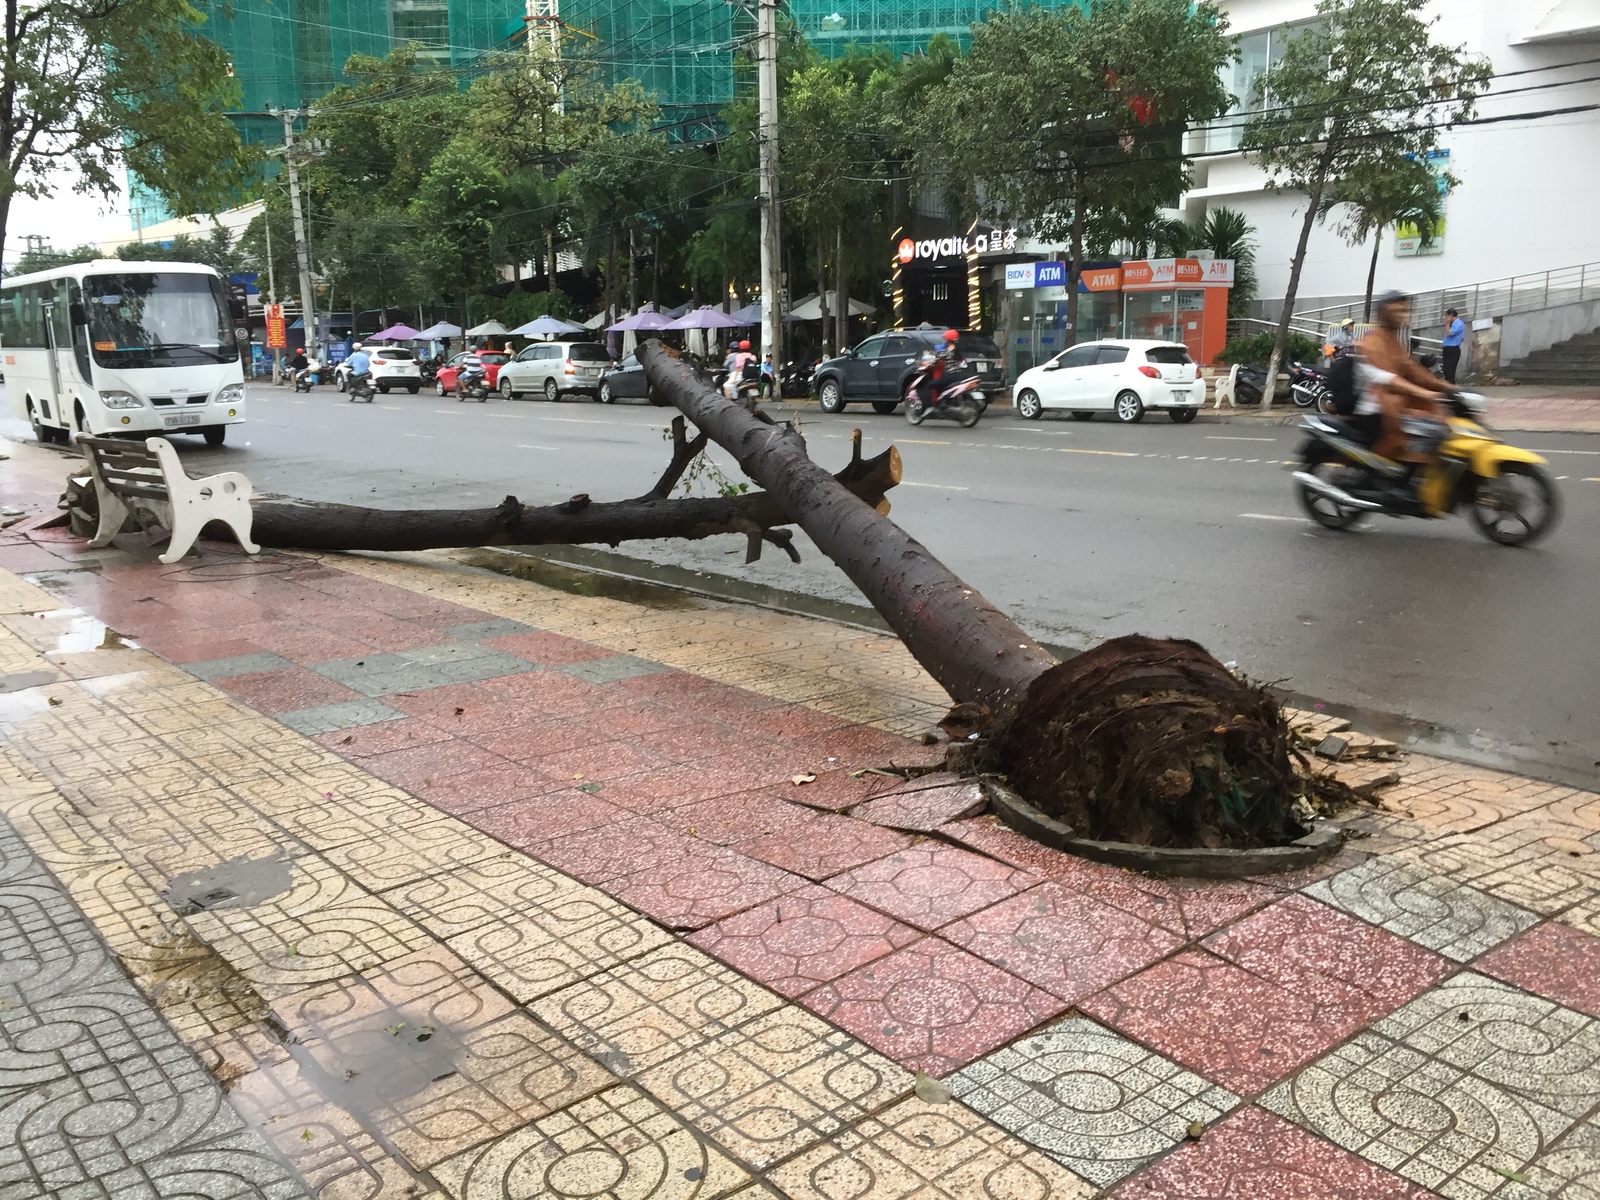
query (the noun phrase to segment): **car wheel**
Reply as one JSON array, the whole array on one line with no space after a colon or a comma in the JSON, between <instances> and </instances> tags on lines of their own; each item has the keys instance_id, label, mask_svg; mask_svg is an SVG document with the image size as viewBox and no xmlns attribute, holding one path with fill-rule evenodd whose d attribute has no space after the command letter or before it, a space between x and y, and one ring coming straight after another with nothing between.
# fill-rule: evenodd
<instances>
[{"instance_id":1,"label":"car wheel","mask_svg":"<svg viewBox=\"0 0 1600 1200\"><path fill-rule=\"evenodd\" d=\"M886 400L872 401L872 406L875 412L885 415L893 414L898 404L898 401Z\"/></svg>"},{"instance_id":2,"label":"car wheel","mask_svg":"<svg viewBox=\"0 0 1600 1200\"><path fill-rule=\"evenodd\" d=\"M442 397L449 395L449 390L442 381L436 381L436 394Z\"/></svg>"},{"instance_id":3,"label":"car wheel","mask_svg":"<svg viewBox=\"0 0 1600 1200\"><path fill-rule=\"evenodd\" d=\"M1070 414L1074 420L1086 422L1092 421L1095 415L1093 411L1074 411Z\"/></svg>"},{"instance_id":4,"label":"car wheel","mask_svg":"<svg viewBox=\"0 0 1600 1200\"><path fill-rule=\"evenodd\" d=\"M346 393L348 389L348 376L341 375L336 378L336 387L338 392L342 393Z\"/></svg>"},{"instance_id":5,"label":"car wheel","mask_svg":"<svg viewBox=\"0 0 1600 1200\"><path fill-rule=\"evenodd\" d=\"M223 445L226 439L227 427L222 425L204 427L201 432L207 445L215 447Z\"/></svg>"},{"instance_id":6,"label":"car wheel","mask_svg":"<svg viewBox=\"0 0 1600 1200\"><path fill-rule=\"evenodd\" d=\"M503 398L508 401L514 400L518 398L518 394L513 388L511 378L503 376L499 380L499 386L498 390Z\"/></svg>"},{"instance_id":7,"label":"car wheel","mask_svg":"<svg viewBox=\"0 0 1600 1200\"><path fill-rule=\"evenodd\" d=\"M1042 403L1036 392L1031 389L1025 389L1017 396L1016 407L1018 416L1030 420L1038 420L1042 415Z\"/></svg>"},{"instance_id":8,"label":"car wheel","mask_svg":"<svg viewBox=\"0 0 1600 1200\"><path fill-rule=\"evenodd\" d=\"M610 382L607 381L601 383L598 394L598 399L601 404L610 404L614 402L615 398Z\"/></svg>"},{"instance_id":9,"label":"car wheel","mask_svg":"<svg viewBox=\"0 0 1600 1200\"><path fill-rule=\"evenodd\" d=\"M1192 422L1195 418L1198 410L1194 407L1182 407L1168 410L1169 419L1174 423L1182 424Z\"/></svg>"},{"instance_id":10,"label":"car wheel","mask_svg":"<svg viewBox=\"0 0 1600 1200\"><path fill-rule=\"evenodd\" d=\"M377 388L378 392L387 395L390 389L388 384L384 383L378 383Z\"/></svg>"},{"instance_id":11,"label":"car wheel","mask_svg":"<svg viewBox=\"0 0 1600 1200\"><path fill-rule=\"evenodd\" d=\"M418 395L420 391L420 384L409 385L407 389L409 394L413 396Z\"/></svg>"},{"instance_id":12,"label":"car wheel","mask_svg":"<svg viewBox=\"0 0 1600 1200\"><path fill-rule=\"evenodd\" d=\"M1118 420L1124 423L1136 423L1142 420L1145 414L1145 408L1141 399L1135 392L1128 390L1118 394L1115 401L1115 413Z\"/></svg>"},{"instance_id":13,"label":"car wheel","mask_svg":"<svg viewBox=\"0 0 1600 1200\"><path fill-rule=\"evenodd\" d=\"M824 413L839 413L843 411L846 405L841 386L838 380L833 378L827 378L819 385L818 394L819 406Z\"/></svg>"},{"instance_id":14,"label":"car wheel","mask_svg":"<svg viewBox=\"0 0 1600 1200\"><path fill-rule=\"evenodd\" d=\"M544 385L543 392L546 401L554 403L559 401L560 395L558 386L554 378L547 378Z\"/></svg>"}]
</instances>

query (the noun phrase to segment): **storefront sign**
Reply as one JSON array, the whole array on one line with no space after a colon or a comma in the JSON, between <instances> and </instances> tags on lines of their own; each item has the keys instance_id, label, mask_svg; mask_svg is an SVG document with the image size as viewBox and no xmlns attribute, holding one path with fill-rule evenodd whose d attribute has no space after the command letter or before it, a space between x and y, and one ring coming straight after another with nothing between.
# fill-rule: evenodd
<instances>
[{"instance_id":1,"label":"storefront sign","mask_svg":"<svg viewBox=\"0 0 1600 1200\"><path fill-rule=\"evenodd\" d=\"M1006 264L1006 289L1011 290L1067 286L1069 264L1057 261ZM1079 292L1115 292L1121 289L1123 276L1121 267L1083 267L1079 280Z\"/></svg>"},{"instance_id":2,"label":"storefront sign","mask_svg":"<svg viewBox=\"0 0 1600 1200\"><path fill-rule=\"evenodd\" d=\"M1036 286L1036 269L1040 264L1033 262L1006 264L1005 269L1005 285L1007 290L1019 290L1030 289Z\"/></svg>"},{"instance_id":3,"label":"storefront sign","mask_svg":"<svg viewBox=\"0 0 1600 1200\"><path fill-rule=\"evenodd\" d=\"M946 237L934 239L920 239L904 238L899 241L896 253L901 264L908 264L917 261L937 262L944 259L965 258L974 254L980 255L1007 252L1015 249L1019 235L1015 228L994 227L986 230L978 230L965 237Z\"/></svg>"},{"instance_id":4,"label":"storefront sign","mask_svg":"<svg viewBox=\"0 0 1600 1200\"><path fill-rule=\"evenodd\" d=\"M1123 279L1122 269L1117 267L1108 268L1085 268L1080 275L1080 290L1091 292L1115 292L1121 290Z\"/></svg>"},{"instance_id":5,"label":"storefront sign","mask_svg":"<svg viewBox=\"0 0 1600 1200\"><path fill-rule=\"evenodd\" d=\"M273 349L283 349L287 346L285 317L282 304L265 305L265 314L267 341L267 347Z\"/></svg>"},{"instance_id":6,"label":"storefront sign","mask_svg":"<svg viewBox=\"0 0 1600 1200\"><path fill-rule=\"evenodd\" d=\"M1157 290L1174 287L1216 286L1232 287L1235 266L1232 260L1169 259L1128 262L1123 265L1122 291Z\"/></svg>"}]
</instances>

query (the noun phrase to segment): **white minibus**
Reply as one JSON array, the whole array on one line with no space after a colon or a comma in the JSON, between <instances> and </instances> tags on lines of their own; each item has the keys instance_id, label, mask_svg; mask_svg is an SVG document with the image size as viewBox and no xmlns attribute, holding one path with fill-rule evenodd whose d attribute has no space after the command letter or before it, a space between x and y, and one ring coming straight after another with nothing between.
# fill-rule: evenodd
<instances>
[{"instance_id":1,"label":"white minibus","mask_svg":"<svg viewBox=\"0 0 1600 1200\"><path fill-rule=\"evenodd\" d=\"M39 441L67 442L74 431L95 434L187 432L203 435L211 446L224 443L227 426L245 420L244 377L235 333L236 303L215 270L198 263L97 260L4 279L0 284L0 355L11 411L30 422Z\"/></svg>"}]
</instances>

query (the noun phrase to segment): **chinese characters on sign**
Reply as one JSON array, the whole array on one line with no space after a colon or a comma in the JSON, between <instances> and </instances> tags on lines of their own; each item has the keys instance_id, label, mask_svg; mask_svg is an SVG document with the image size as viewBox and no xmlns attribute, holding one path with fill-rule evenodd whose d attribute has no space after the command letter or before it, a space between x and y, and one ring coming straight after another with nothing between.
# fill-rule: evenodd
<instances>
[{"instance_id":1,"label":"chinese characters on sign","mask_svg":"<svg viewBox=\"0 0 1600 1200\"><path fill-rule=\"evenodd\" d=\"M971 236L915 240L907 237L898 242L897 257L902 264L908 264L918 259L936 261L945 258L967 257L974 254L1002 253L1014 250L1017 244L1018 232L1015 228L996 227L985 231L974 232Z\"/></svg>"}]
</instances>

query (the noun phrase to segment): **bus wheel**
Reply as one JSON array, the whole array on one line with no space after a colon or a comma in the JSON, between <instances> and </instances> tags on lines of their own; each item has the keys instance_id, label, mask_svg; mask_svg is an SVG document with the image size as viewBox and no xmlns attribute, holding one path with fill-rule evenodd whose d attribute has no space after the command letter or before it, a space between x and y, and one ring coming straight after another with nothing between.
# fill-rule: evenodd
<instances>
[{"instance_id":1,"label":"bus wheel","mask_svg":"<svg viewBox=\"0 0 1600 1200\"><path fill-rule=\"evenodd\" d=\"M40 444L48 444L55 441L55 430L42 424L31 397L27 402L27 413L33 434Z\"/></svg>"},{"instance_id":2,"label":"bus wheel","mask_svg":"<svg viewBox=\"0 0 1600 1200\"><path fill-rule=\"evenodd\" d=\"M201 431L208 446L222 446L225 441L227 427L222 425L204 427Z\"/></svg>"},{"instance_id":3,"label":"bus wheel","mask_svg":"<svg viewBox=\"0 0 1600 1200\"><path fill-rule=\"evenodd\" d=\"M71 436L74 431L87 434L92 432L87 426L85 412L80 402L74 402L74 417L73 428L67 431L63 440L69 443L71 442Z\"/></svg>"}]
</instances>

